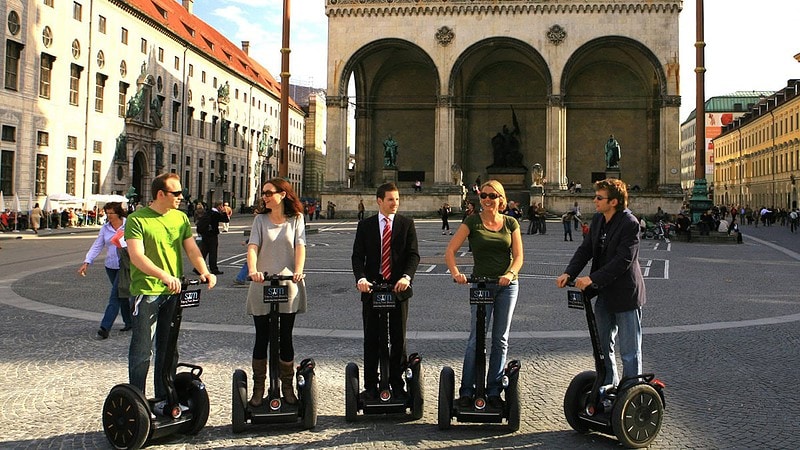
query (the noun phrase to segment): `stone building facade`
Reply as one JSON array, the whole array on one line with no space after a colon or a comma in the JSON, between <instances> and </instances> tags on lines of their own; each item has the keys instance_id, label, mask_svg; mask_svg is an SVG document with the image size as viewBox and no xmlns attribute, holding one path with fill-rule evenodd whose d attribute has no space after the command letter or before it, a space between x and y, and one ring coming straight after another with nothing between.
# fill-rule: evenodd
<instances>
[{"instance_id":1,"label":"stone building facade","mask_svg":"<svg viewBox=\"0 0 800 450\"><path fill-rule=\"evenodd\" d=\"M715 158L714 163L714 204L732 204L745 205L755 208L797 208L797 180L800 175L800 80L791 79L784 88L757 103L743 115L724 126L720 135L714 139Z\"/></svg>"},{"instance_id":2,"label":"stone building facade","mask_svg":"<svg viewBox=\"0 0 800 450\"><path fill-rule=\"evenodd\" d=\"M404 190L419 178L424 182L423 195L415 197L411 209L429 211L444 200L458 205L462 187L453 184L523 172L523 180L512 182L522 192L532 183L530 169L535 163L543 166L546 192L565 191L569 181L580 181L587 187L594 178L605 176L604 144L612 133L621 145L620 178L653 194L680 192L680 162L678 52L678 19L682 2L677 0L618 1L598 0L552 1L530 0L326 0L326 13L329 17L327 162L326 191L332 199L339 195L348 200L347 110L355 108L355 163L353 188L369 191L393 175ZM385 171L383 142L390 136L399 145L395 172ZM498 146L494 142L513 142L510 164L498 164Z\"/></svg>"},{"instance_id":3,"label":"stone building facade","mask_svg":"<svg viewBox=\"0 0 800 450\"><path fill-rule=\"evenodd\" d=\"M259 182L277 174L276 156L279 127L280 86L268 71L248 55L249 43L236 46L192 13L193 0L92 0L2 0L0 10L7 19L0 35L3 41L4 89L0 90L0 122L3 132L0 144L0 188L7 195L16 194L42 204L48 194L65 193L88 199L94 194L126 193L134 186L138 202L151 199L150 182L159 172L178 172L191 199L220 200L250 204L257 198ZM302 191L304 112L292 101L289 116L289 177L297 191Z\"/></svg>"}]
</instances>

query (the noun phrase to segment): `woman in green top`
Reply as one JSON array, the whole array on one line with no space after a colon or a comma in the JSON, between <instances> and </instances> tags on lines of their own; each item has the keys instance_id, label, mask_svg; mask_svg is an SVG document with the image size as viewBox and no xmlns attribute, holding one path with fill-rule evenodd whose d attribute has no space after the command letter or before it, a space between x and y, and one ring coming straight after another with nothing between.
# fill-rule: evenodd
<instances>
[{"instance_id":1,"label":"woman in green top","mask_svg":"<svg viewBox=\"0 0 800 450\"><path fill-rule=\"evenodd\" d=\"M493 304L486 307L486 329L494 315L491 350L487 378L486 392L490 406L494 408L503 407L501 398L503 369L506 361L511 321L518 294L517 277L523 263L523 249L518 220L502 214L507 202L503 186L497 180L489 180L482 185L479 191L481 212L467 217L452 238L445 252L445 261L454 280L460 284L467 284L467 276L459 271L456 265L455 253L462 245L465 239L469 239L474 261L473 275L479 277L498 278L498 286ZM471 305L471 331L465 354L462 373L459 404L466 407L472 404L472 398L475 394L476 366L475 358L477 306Z\"/></svg>"}]
</instances>

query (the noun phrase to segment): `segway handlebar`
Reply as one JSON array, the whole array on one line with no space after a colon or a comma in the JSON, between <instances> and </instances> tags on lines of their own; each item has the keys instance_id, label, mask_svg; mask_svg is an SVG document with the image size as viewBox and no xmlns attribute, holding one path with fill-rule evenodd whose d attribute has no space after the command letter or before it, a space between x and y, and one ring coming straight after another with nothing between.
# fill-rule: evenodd
<instances>
[{"instance_id":1,"label":"segway handlebar","mask_svg":"<svg viewBox=\"0 0 800 450\"><path fill-rule=\"evenodd\" d=\"M499 283L499 277L482 277L471 275L466 277L468 283L484 283L495 284ZM454 278L453 282L458 283Z\"/></svg>"},{"instance_id":2,"label":"segway handlebar","mask_svg":"<svg viewBox=\"0 0 800 450\"><path fill-rule=\"evenodd\" d=\"M293 275L270 274L269 273L265 271L264 273L263 271L264 281L289 281L293 280ZM248 276L247 280L252 281L249 276Z\"/></svg>"},{"instance_id":3,"label":"segway handlebar","mask_svg":"<svg viewBox=\"0 0 800 450\"><path fill-rule=\"evenodd\" d=\"M198 279L192 279L182 278L181 281L181 289L182 291L186 290L189 286L196 285L198 285L202 283L202 281Z\"/></svg>"}]
</instances>

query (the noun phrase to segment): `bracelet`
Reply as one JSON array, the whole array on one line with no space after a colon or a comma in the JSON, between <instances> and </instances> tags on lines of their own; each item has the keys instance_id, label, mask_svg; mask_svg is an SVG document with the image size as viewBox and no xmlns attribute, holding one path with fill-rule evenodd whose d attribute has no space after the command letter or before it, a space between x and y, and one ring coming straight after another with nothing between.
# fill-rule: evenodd
<instances>
[{"instance_id":1,"label":"bracelet","mask_svg":"<svg viewBox=\"0 0 800 450\"><path fill-rule=\"evenodd\" d=\"M513 275L513 279L517 279L518 278L518 274L512 269L508 269L507 272L507 273L511 273Z\"/></svg>"}]
</instances>

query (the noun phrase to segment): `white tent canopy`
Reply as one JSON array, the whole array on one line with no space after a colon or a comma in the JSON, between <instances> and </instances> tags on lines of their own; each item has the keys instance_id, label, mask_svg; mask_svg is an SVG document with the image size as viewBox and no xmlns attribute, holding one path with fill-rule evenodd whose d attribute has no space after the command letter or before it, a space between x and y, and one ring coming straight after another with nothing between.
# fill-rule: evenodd
<instances>
[{"instance_id":1,"label":"white tent canopy","mask_svg":"<svg viewBox=\"0 0 800 450\"><path fill-rule=\"evenodd\" d=\"M113 194L93 194L88 199L90 202L105 203L115 202L126 203L129 201L127 198L121 195Z\"/></svg>"},{"instance_id":2,"label":"white tent canopy","mask_svg":"<svg viewBox=\"0 0 800 450\"><path fill-rule=\"evenodd\" d=\"M64 204L84 204L84 199L73 196L69 194L63 193L57 193L55 194L50 194L47 199L52 202L56 202Z\"/></svg>"}]
</instances>

